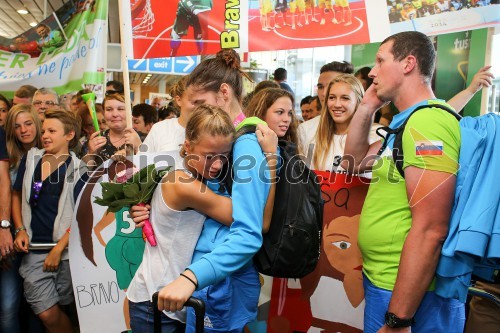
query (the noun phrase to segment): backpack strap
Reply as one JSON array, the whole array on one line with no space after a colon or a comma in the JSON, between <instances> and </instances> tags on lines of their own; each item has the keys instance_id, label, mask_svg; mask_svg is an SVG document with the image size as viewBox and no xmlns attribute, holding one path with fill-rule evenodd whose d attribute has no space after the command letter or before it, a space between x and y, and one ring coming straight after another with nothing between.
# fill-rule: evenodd
<instances>
[{"instance_id":1,"label":"backpack strap","mask_svg":"<svg viewBox=\"0 0 500 333\"><path fill-rule=\"evenodd\" d=\"M381 155L386 148L388 144L388 140L390 135L395 135L395 138L392 151L393 159L396 167L398 171L402 178L405 178L403 169L404 159L402 140L403 134L407 123L413 114L417 111L422 109L431 108L437 108L442 110L452 115L459 121L463 118L452 109L444 105L440 104L429 104L425 105L422 105L414 109L405 121L397 129L393 129L386 127L381 128L377 129L377 135L382 136L379 132L379 130L383 130L387 131L387 135L385 139L381 149L379 150L378 155Z\"/></svg>"},{"instance_id":2,"label":"backpack strap","mask_svg":"<svg viewBox=\"0 0 500 333\"><path fill-rule=\"evenodd\" d=\"M228 163L224 164L224 165L219 175L219 180L220 186L219 190L222 194L226 190L231 196L232 192L232 186L234 174L233 167L233 154L232 149L228 156ZM240 137L246 134L255 133L257 123L262 121L256 117L250 117L252 118L247 118L241 123L236 127L235 141ZM251 119L255 118L259 121L253 120Z\"/></svg>"}]
</instances>

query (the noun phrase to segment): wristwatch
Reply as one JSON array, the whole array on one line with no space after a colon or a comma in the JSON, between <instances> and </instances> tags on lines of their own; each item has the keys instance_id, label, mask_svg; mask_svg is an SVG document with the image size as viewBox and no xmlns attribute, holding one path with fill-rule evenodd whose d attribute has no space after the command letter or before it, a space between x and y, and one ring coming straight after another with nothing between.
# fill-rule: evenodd
<instances>
[{"instance_id":1,"label":"wristwatch","mask_svg":"<svg viewBox=\"0 0 500 333\"><path fill-rule=\"evenodd\" d=\"M386 312L385 317L385 323L388 327L393 328L399 328L408 327L415 323L414 319L413 318L405 319L397 317L394 313L388 312Z\"/></svg>"},{"instance_id":2,"label":"wristwatch","mask_svg":"<svg viewBox=\"0 0 500 333\"><path fill-rule=\"evenodd\" d=\"M9 220L1 220L0 225L1 228L6 229L10 228L11 226L11 224Z\"/></svg>"}]
</instances>

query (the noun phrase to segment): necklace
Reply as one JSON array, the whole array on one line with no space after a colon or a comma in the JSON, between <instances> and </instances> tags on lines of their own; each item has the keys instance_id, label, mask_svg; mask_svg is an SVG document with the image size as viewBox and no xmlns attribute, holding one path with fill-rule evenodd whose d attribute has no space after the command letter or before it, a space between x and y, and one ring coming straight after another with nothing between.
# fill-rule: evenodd
<instances>
[{"instance_id":1,"label":"necklace","mask_svg":"<svg viewBox=\"0 0 500 333\"><path fill-rule=\"evenodd\" d=\"M110 133L109 135L109 139L112 145L113 144L115 146L125 138L125 136L123 136L117 140L112 140L111 135Z\"/></svg>"}]
</instances>

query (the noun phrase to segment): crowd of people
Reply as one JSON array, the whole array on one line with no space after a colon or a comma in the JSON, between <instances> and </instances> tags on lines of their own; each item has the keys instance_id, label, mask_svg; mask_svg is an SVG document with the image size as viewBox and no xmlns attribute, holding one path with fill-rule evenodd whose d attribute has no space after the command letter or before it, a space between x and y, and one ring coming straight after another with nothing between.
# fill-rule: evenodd
<instances>
[{"instance_id":1,"label":"crowd of people","mask_svg":"<svg viewBox=\"0 0 500 333\"><path fill-rule=\"evenodd\" d=\"M410 120L428 137L445 143L446 158L424 157L425 163L411 151L405 162L405 175L393 188L388 171L394 162L386 157L376 161L370 158L380 149L382 140L375 132L384 125L397 126L417 106L437 101L430 84L435 64L435 52L429 37L417 32L404 32L388 37L379 47L374 68L364 68L355 73L353 65L345 61L333 61L322 66L317 83L317 96L301 98L301 118L294 110L295 95L284 86L286 71L276 70L277 81L263 81L243 99L243 73L238 54L232 50L222 50L215 57L203 60L194 70L171 87L172 103L164 108L141 103L132 107L133 127L127 128L123 84L115 81L107 82L103 104L96 107L98 129L82 97L87 91L80 91L63 103L52 89L22 86L15 93L12 101L0 96L0 249L2 268L0 274L0 326L2 332L20 332L19 308L23 297L35 316L28 315L29 332L73 332L75 327L65 309L74 302L67 248L76 198L88 179L88 171L99 167L105 160L126 154L126 146L132 146L134 153L158 154L177 150L182 162L166 175L149 205L130 207L131 216L139 229L150 217L159 246L155 247L146 242L143 258L127 290L131 329L136 332L151 332L153 327L151 295L159 290L159 309L163 310L162 327L164 332L195 332L195 311L183 309L183 305L191 295L201 298L206 304L206 332L242 332L247 324L256 319L261 283L251 259L261 246L263 234L269 229L276 184L262 180L275 179L279 161L278 138L292 142L312 170L360 173L373 171L379 180L371 185L361 217L359 241L363 256L364 289L366 304L364 320L366 332L463 332L465 321L464 305L456 300L439 298L432 290L432 281L450 213L460 140L457 123L447 115L429 107ZM486 66L476 74L468 87L447 102L438 100L459 112L477 91L492 84L492 75ZM233 183L230 194L219 174L231 153L233 161L250 160L258 167L248 168L245 163L233 163ZM262 120L255 132L237 135L235 127L244 125L252 116ZM397 115L384 109L389 101L401 112ZM416 145L415 139L409 136L403 138L405 146ZM36 246L54 242L53 248Z\"/></svg>"},{"instance_id":2,"label":"crowd of people","mask_svg":"<svg viewBox=\"0 0 500 333\"><path fill-rule=\"evenodd\" d=\"M492 4L498 4L498 0L416 0L412 1L402 0L387 0L387 8L390 22L394 23L416 19L422 17L426 17L437 14L446 12L455 11L476 7L485 6Z\"/></svg>"}]
</instances>

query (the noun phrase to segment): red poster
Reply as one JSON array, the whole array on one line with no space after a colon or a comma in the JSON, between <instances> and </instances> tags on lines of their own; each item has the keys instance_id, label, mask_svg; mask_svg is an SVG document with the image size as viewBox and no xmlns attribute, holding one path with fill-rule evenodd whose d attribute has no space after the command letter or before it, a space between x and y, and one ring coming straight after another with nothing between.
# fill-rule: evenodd
<instances>
[{"instance_id":1,"label":"red poster","mask_svg":"<svg viewBox=\"0 0 500 333\"><path fill-rule=\"evenodd\" d=\"M130 6L134 59L207 54L214 54L222 48L232 48L241 52L306 48L339 45L359 44L369 42L369 33L365 0L336 1L328 0L250 0L246 1L234 0L217 1L209 0L130 0Z\"/></svg>"},{"instance_id":2,"label":"red poster","mask_svg":"<svg viewBox=\"0 0 500 333\"><path fill-rule=\"evenodd\" d=\"M273 283L267 331L276 333L299 332L330 332L355 333L362 332L363 324L364 298L362 282L362 258L357 242L357 237L359 225L359 218L369 185L369 179L343 174L338 174L327 172L316 172L321 180L321 188L325 202L324 215L324 221L320 259L315 271L300 280L275 278Z\"/></svg>"},{"instance_id":3,"label":"red poster","mask_svg":"<svg viewBox=\"0 0 500 333\"><path fill-rule=\"evenodd\" d=\"M309 0L283 1L278 0L273 11L264 16L262 8L249 8L249 51L256 51L279 50L341 45L361 44L369 42L369 35L366 10L364 0L350 1ZM279 3L287 3L280 8ZM341 7L342 2L346 7ZM268 20L267 24L262 22Z\"/></svg>"}]
</instances>

